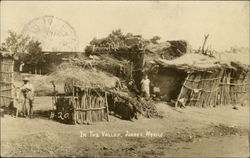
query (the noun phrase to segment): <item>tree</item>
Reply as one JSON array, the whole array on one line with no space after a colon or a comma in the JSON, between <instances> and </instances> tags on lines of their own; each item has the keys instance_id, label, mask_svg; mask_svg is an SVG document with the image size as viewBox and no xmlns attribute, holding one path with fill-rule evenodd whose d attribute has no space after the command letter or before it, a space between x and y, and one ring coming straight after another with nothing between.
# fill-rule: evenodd
<instances>
[{"instance_id":1,"label":"tree","mask_svg":"<svg viewBox=\"0 0 250 158\"><path fill-rule=\"evenodd\" d=\"M45 56L46 55L42 52L41 43L37 41L32 40L28 37L24 37L22 34L17 34L17 33L13 31L8 31L9 35L6 39L1 45L1 49L7 51L14 53L15 53L18 58L19 62L22 62L35 68L35 73L37 73L38 67L40 67L47 62ZM40 71L41 73L41 68Z\"/></svg>"},{"instance_id":2,"label":"tree","mask_svg":"<svg viewBox=\"0 0 250 158\"><path fill-rule=\"evenodd\" d=\"M5 43L1 43L0 48L1 51L7 51L7 48Z\"/></svg>"},{"instance_id":3,"label":"tree","mask_svg":"<svg viewBox=\"0 0 250 158\"><path fill-rule=\"evenodd\" d=\"M8 31L8 36L3 43L1 43L0 49L4 51L6 51L14 55L12 56L16 58L14 59L19 59L19 58L23 59L24 54L27 53L26 51L29 40L29 37L24 37L24 36L13 31Z\"/></svg>"},{"instance_id":4,"label":"tree","mask_svg":"<svg viewBox=\"0 0 250 158\"><path fill-rule=\"evenodd\" d=\"M40 42L31 40L31 42L30 40L27 46L27 54L24 58L25 63L30 65L33 66L35 70L35 74L37 74L37 72L38 68L45 64L46 62L46 57L44 53L45 52L42 52L41 44ZM40 75L41 73L41 68L40 70Z\"/></svg>"},{"instance_id":5,"label":"tree","mask_svg":"<svg viewBox=\"0 0 250 158\"><path fill-rule=\"evenodd\" d=\"M151 38L150 41L154 44L158 44L158 42L161 38L159 36L155 36Z\"/></svg>"},{"instance_id":6,"label":"tree","mask_svg":"<svg viewBox=\"0 0 250 158\"><path fill-rule=\"evenodd\" d=\"M29 37L24 37L24 36L13 31L8 31L9 35L6 39L4 43L2 44L5 48L8 51L12 52L16 54L20 53L24 53L26 52L26 48L29 41Z\"/></svg>"}]
</instances>

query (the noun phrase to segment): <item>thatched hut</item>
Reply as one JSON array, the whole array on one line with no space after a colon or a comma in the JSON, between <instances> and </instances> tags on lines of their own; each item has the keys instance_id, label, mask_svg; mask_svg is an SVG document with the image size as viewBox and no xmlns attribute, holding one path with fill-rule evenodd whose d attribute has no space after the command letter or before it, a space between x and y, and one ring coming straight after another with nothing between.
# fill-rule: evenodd
<instances>
[{"instance_id":1,"label":"thatched hut","mask_svg":"<svg viewBox=\"0 0 250 158\"><path fill-rule=\"evenodd\" d=\"M78 66L71 63L62 63L57 69L57 71L49 75L44 81L45 83L52 82L54 86L55 91L54 96L54 104L56 108L55 114L60 121L67 123L77 123L82 124L99 121L103 121L108 119L108 111L107 94L99 90L106 89L111 89L116 87L117 81L119 84L119 79L107 73L91 69L84 69ZM64 86L60 85L64 83Z\"/></svg>"},{"instance_id":2,"label":"thatched hut","mask_svg":"<svg viewBox=\"0 0 250 158\"><path fill-rule=\"evenodd\" d=\"M75 63L67 62L69 63L64 63L59 66L57 71L46 77L45 82L39 82L42 86L49 82L54 81L55 87L54 99L54 103L56 108L55 113L61 121L71 123L76 123L83 124L93 122L108 120L109 113L113 113L115 115L124 119L131 119L135 118L137 112L141 113L144 117L152 117L156 115L156 109L154 104L141 100L138 98L134 98L130 94L126 86L120 83L120 79L112 74L95 69L79 66L79 62ZM59 85L64 82L64 88L62 89Z\"/></svg>"},{"instance_id":3,"label":"thatched hut","mask_svg":"<svg viewBox=\"0 0 250 158\"><path fill-rule=\"evenodd\" d=\"M0 51L0 106L3 106L8 107L13 101L14 97L13 93L14 93L13 89L14 77L13 78L14 72L14 60L13 55L15 54L8 52L4 51Z\"/></svg>"},{"instance_id":4,"label":"thatched hut","mask_svg":"<svg viewBox=\"0 0 250 158\"><path fill-rule=\"evenodd\" d=\"M173 68L164 68L158 69L157 65L152 61L155 59L159 59L159 58L168 60L172 60L180 57L183 55L191 52L191 47L187 41L183 40L179 40L177 41L168 41L162 42L155 44L151 43L146 46L145 49L145 53L146 69L148 73L149 77L151 81L151 91L152 93L153 89L152 87L156 86L156 84L160 87L161 91L160 90L161 99L165 101L169 101L172 99L176 99L178 95L181 84L184 80L186 76L186 74L184 71Z\"/></svg>"},{"instance_id":5,"label":"thatched hut","mask_svg":"<svg viewBox=\"0 0 250 158\"><path fill-rule=\"evenodd\" d=\"M173 96L169 96L170 99L176 99L176 106L180 105L185 106L211 107L212 106L232 104L242 103L241 97L247 93L247 81L248 73L249 69L247 65L238 62L226 60L220 60L203 55L190 53L191 54L186 54L174 60L169 60L159 59L154 61L159 65L159 71L166 71L166 77L173 79L176 85L182 84L182 86L177 86L174 92L173 88L172 93L178 94ZM181 71L181 75L177 74L177 79L179 75L179 80L175 79L176 77L167 72L171 70L176 72ZM166 82L170 82L167 79Z\"/></svg>"}]
</instances>

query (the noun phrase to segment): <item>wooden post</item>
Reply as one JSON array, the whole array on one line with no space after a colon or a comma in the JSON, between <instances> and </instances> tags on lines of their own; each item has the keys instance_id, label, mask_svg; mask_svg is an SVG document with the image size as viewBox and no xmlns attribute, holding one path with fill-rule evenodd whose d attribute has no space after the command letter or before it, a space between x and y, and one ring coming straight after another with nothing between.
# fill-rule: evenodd
<instances>
[{"instance_id":1,"label":"wooden post","mask_svg":"<svg viewBox=\"0 0 250 158\"><path fill-rule=\"evenodd\" d=\"M180 92L178 96L177 100L175 104L175 108L177 108L178 104L179 101L181 96L186 83L189 78L190 74L189 73L185 80L183 84Z\"/></svg>"},{"instance_id":2,"label":"wooden post","mask_svg":"<svg viewBox=\"0 0 250 158\"><path fill-rule=\"evenodd\" d=\"M131 81L132 78L133 80L133 62L130 62L130 77L129 75Z\"/></svg>"},{"instance_id":3,"label":"wooden post","mask_svg":"<svg viewBox=\"0 0 250 158\"><path fill-rule=\"evenodd\" d=\"M204 51L206 43L209 36L209 33L208 35L204 35L205 38L202 46L202 54L205 54L205 49Z\"/></svg>"},{"instance_id":4,"label":"wooden post","mask_svg":"<svg viewBox=\"0 0 250 158\"><path fill-rule=\"evenodd\" d=\"M14 84L14 60L12 60L11 65L11 71L10 76L11 74L10 78L11 76L11 86L10 84L11 89L10 94L11 94L11 98L13 98L13 103L14 107L17 107L17 111L16 118L18 115L18 109L17 105L14 105L15 103L14 99L15 100L16 99L14 93L15 93Z\"/></svg>"},{"instance_id":5,"label":"wooden post","mask_svg":"<svg viewBox=\"0 0 250 158\"><path fill-rule=\"evenodd\" d=\"M78 88L74 86L74 83L73 85L73 89L75 89L75 97L73 97L73 102L75 102L76 106L76 108L77 112L76 110L77 116L77 121L80 125L81 123L81 116L80 115L81 111L77 111L80 109L80 102L77 101L79 101L78 96Z\"/></svg>"},{"instance_id":6,"label":"wooden post","mask_svg":"<svg viewBox=\"0 0 250 158\"><path fill-rule=\"evenodd\" d=\"M73 104L74 110L74 122L76 125L76 120L77 122L76 117L77 119L76 114L76 105L74 101L74 92L75 94L74 85L74 81L72 81L72 85L73 89L72 91L73 91L72 97L73 101L72 99L74 106Z\"/></svg>"},{"instance_id":7,"label":"wooden post","mask_svg":"<svg viewBox=\"0 0 250 158\"><path fill-rule=\"evenodd\" d=\"M88 108L91 109L92 108L91 103L92 99L91 94L91 89L88 89L88 97L89 95L88 99L89 97L88 104ZM88 111L89 113L88 112L89 116L89 123L93 122L92 121L92 116L91 112L92 114L91 110Z\"/></svg>"},{"instance_id":8,"label":"wooden post","mask_svg":"<svg viewBox=\"0 0 250 158\"><path fill-rule=\"evenodd\" d=\"M106 106L107 118L108 123L109 121L109 111L107 99L107 92L105 92L105 100Z\"/></svg>"}]
</instances>

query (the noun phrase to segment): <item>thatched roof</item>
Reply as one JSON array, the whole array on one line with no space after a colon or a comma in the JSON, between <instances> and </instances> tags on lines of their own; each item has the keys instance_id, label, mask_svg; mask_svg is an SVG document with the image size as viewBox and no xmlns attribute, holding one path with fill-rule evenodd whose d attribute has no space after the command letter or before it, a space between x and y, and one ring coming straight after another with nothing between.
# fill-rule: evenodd
<instances>
[{"instance_id":1,"label":"thatched roof","mask_svg":"<svg viewBox=\"0 0 250 158\"><path fill-rule=\"evenodd\" d=\"M58 68L56 72L55 72L50 75L52 79L61 80L64 82L68 81L69 79L73 79L78 84L82 86L92 87L111 88L115 87L117 81L119 81L119 79L111 74L96 70L88 69L84 69L80 67L73 65L72 65L69 63L62 63Z\"/></svg>"},{"instance_id":2,"label":"thatched roof","mask_svg":"<svg viewBox=\"0 0 250 158\"><path fill-rule=\"evenodd\" d=\"M210 71L223 68L237 69L240 68L245 70L248 69L248 65L245 65L245 64L233 59L229 60L223 60L216 58L212 58L201 54L193 53L187 53L189 54L184 54L184 55L176 59L172 60L158 59L154 60L157 64L163 67L170 67L179 69L187 71Z\"/></svg>"},{"instance_id":3,"label":"thatched roof","mask_svg":"<svg viewBox=\"0 0 250 158\"><path fill-rule=\"evenodd\" d=\"M151 43L146 46L146 50L147 50L153 53L159 54L163 52L164 50L164 49L172 47L170 46L172 45L168 42L160 42L162 43L155 44Z\"/></svg>"},{"instance_id":4,"label":"thatched roof","mask_svg":"<svg viewBox=\"0 0 250 158\"><path fill-rule=\"evenodd\" d=\"M145 50L150 53L147 53L147 54L149 57L154 58L162 57L169 60L177 58L183 55L183 54L190 53L191 46L189 45L187 41L183 40L178 40L174 41L169 41L161 42L157 44L149 43L145 48Z\"/></svg>"}]
</instances>

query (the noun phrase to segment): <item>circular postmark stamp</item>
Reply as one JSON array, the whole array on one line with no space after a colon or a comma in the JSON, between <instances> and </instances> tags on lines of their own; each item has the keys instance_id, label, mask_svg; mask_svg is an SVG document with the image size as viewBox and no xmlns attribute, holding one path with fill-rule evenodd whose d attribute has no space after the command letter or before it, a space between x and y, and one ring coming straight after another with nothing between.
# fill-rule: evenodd
<instances>
[{"instance_id":1,"label":"circular postmark stamp","mask_svg":"<svg viewBox=\"0 0 250 158\"><path fill-rule=\"evenodd\" d=\"M23 36L28 36L32 39L41 42L41 44L43 51L68 51L73 52L78 50L79 44L78 38L75 29L66 21L56 17L54 16L47 15L33 19L27 23L24 27L22 31Z\"/></svg>"}]
</instances>

